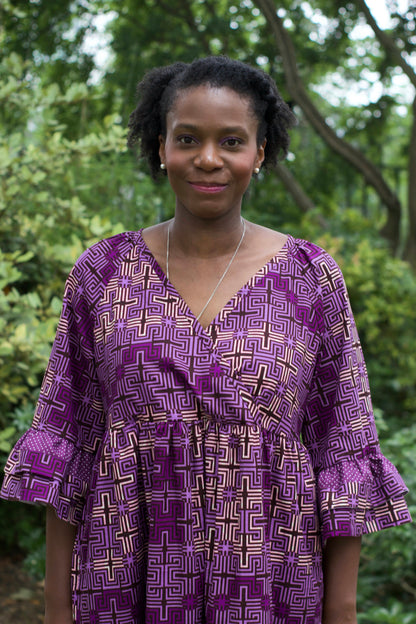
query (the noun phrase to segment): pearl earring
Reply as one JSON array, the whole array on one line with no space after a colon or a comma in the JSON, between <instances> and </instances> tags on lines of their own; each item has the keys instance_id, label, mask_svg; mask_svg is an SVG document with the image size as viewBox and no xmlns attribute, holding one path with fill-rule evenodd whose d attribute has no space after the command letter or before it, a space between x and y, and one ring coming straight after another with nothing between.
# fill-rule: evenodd
<instances>
[{"instance_id":1,"label":"pearl earring","mask_svg":"<svg viewBox=\"0 0 416 624\"><path fill-rule=\"evenodd\" d=\"M163 170L167 169L166 168L166 165L163 163L160 164L160 169Z\"/></svg>"},{"instance_id":2,"label":"pearl earring","mask_svg":"<svg viewBox=\"0 0 416 624\"><path fill-rule=\"evenodd\" d=\"M259 174L260 170L260 169L259 167L255 167L254 170L254 174L257 174L255 175Z\"/></svg>"}]
</instances>

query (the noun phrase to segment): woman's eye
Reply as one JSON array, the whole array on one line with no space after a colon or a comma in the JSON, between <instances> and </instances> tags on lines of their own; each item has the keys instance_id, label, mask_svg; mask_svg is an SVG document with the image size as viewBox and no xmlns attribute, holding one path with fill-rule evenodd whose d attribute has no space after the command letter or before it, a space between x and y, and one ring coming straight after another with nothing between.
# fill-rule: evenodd
<instances>
[{"instance_id":1,"label":"woman's eye","mask_svg":"<svg viewBox=\"0 0 416 624\"><path fill-rule=\"evenodd\" d=\"M228 147L236 147L240 145L241 144L241 140L237 138L231 137L229 138L228 138L223 141L223 145L225 145Z\"/></svg>"},{"instance_id":2,"label":"woman's eye","mask_svg":"<svg viewBox=\"0 0 416 624\"><path fill-rule=\"evenodd\" d=\"M177 140L178 140L178 142L185 145L189 145L195 142L195 140L192 136L186 135L182 135L184 136L179 136Z\"/></svg>"}]
</instances>

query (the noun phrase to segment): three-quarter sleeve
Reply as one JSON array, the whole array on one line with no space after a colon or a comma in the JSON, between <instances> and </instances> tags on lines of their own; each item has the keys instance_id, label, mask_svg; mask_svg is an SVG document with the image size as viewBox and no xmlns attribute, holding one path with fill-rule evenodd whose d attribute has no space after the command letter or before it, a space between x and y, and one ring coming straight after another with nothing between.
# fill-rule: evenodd
<instances>
[{"instance_id":1,"label":"three-quarter sleeve","mask_svg":"<svg viewBox=\"0 0 416 624\"><path fill-rule=\"evenodd\" d=\"M372 409L367 372L343 276L339 268L330 256L323 254L316 264L319 285L318 289L322 314L322 337L312 383L305 408L302 438L310 455L316 478L318 505L323 543L330 536L357 536L407 522L411 519L404 498L407 489L396 469L381 452Z\"/></svg>"},{"instance_id":2,"label":"three-quarter sleeve","mask_svg":"<svg viewBox=\"0 0 416 624\"><path fill-rule=\"evenodd\" d=\"M5 468L5 476L1 492L3 498L50 505L55 508L58 517L75 524L81 521L84 501L91 480L94 458L103 434L103 416L102 395L98 380L94 354L93 321L90 306L86 299L81 266L75 265L66 283L62 312L47 369L44 378L32 426L16 444L10 455Z\"/></svg>"}]
</instances>

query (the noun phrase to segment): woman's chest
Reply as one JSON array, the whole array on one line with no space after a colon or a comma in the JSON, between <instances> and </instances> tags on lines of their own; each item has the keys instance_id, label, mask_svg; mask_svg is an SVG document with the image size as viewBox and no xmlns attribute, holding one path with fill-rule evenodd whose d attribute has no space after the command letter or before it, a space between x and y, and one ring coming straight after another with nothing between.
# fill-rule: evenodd
<instances>
[{"instance_id":1,"label":"woman's chest","mask_svg":"<svg viewBox=\"0 0 416 624\"><path fill-rule=\"evenodd\" d=\"M206 329L202 327L185 301L168 282L154 279L144 273L140 279L110 283L98 313L95 335L97 361L102 382L111 396L128 396L135 391L146 401L151 396L163 392L196 395L228 392L227 387L242 386L261 403L266 403L277 395L295 398L302 387L310 384L320 343L316 310L306 292L292 290L289 281L276 272L268 271L245 286L229 300Z\"/></svg>"}]
</instances>

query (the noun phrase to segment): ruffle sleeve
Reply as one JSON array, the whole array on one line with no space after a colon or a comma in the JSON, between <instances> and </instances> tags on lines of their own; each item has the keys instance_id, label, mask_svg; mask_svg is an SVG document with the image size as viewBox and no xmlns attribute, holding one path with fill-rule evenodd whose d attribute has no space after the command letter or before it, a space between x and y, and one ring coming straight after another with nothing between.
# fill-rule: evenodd
<instances>
[{"instance_id":1,"label":"ruffle sleeve","mask_svg":"<svg viewBox=\"0 0 416 624\"><path fill-rule=\"evenodd\" d=\"M362 351L342 273L332 258L324 253L315 261L319 284L318 288L322 313L322 340L312 383L306 404L302 432L302 439L310 455L317 483L317 498L323 543L329 536L357 536L412 521L404 497L407 489L397 470L382 454L376 430L370 395L368 378Z\"/></svg>"},{"instance_id":2,"label":"ruffle sleeve","mask_svg":"<svg viewBox=\"0 0 416 624\"><path fill-rule=\"evenodd\" d=\"M47 369L44 378L32 425L13 448L5 468L5 476L0 495L4 498L30 503L39 503L53 506L60 518L75 524L81 521L85 497L92 477L92 467L103 433L104 424L102 394L98 379L94 354L93 323L90 304L84 296L86 275L81 258L69 275L66 285L61 316Z\"/></svg>"},{"instance_id":3,"label":"ruffle sleeve","mask_svg":"<svg viewBox=\"0 0 416 624\"><path fill-rule=\"evenodd\" d=\"M73 524L81 522L84 501L90 481L93 462L93 456L57 435L31 428L17 442L9 457L5 471L5 476L1 492L1 497L13 500L18 500L29 503L50 505L55 508L57 516Z\"/></svg>"}]
</instances>

